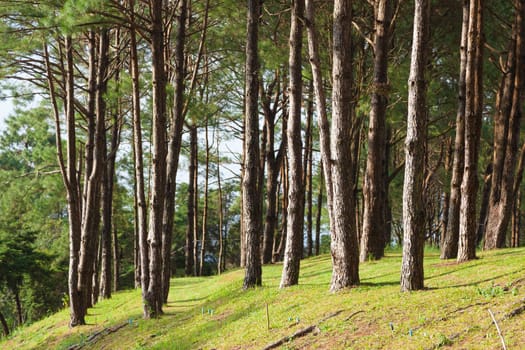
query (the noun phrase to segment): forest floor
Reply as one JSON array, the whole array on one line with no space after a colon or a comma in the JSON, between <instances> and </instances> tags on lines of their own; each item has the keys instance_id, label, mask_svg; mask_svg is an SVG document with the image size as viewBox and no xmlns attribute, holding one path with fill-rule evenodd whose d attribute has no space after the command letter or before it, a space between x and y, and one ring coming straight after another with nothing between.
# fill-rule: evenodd
<instances>
[{"instance_id":1,"label":"forest floor","mask_svg":"<svg viewBox=\"0 0 525 350\"><path fill-rule=\"evenodd\" d=\"M489 310L493 313L507 349L525 349L525 248L479 252L480 259L462 264L440 260L437 251L427 251L425 255L425 282L427 290L401 294L399 286L401 252L390 252L380 261L363 263L360 268L361 283L359 287L335 294L328 291L331 274L330 256L326 255L302 260L300 285L282 290L278 289L282 265L264 266L263 271L263 287L243 292L242 288L243 270L230 271L220 276L197 278L176 278L172 280L169 302L164 309L165 313L159 320L142 320L141 315L141 295L139 290L124 291L114 294L111 299L102 301L89 311L87 326L68 329L68 311L64 310L32 325L18 329L8 340L0 341L0 349L262 349L279 340L285 339L276 349L435 349L447 346L458 349L502 349L502 341ZM302 329L305 335L290 340L285 338Z\"/></svg>"}]
</instances>

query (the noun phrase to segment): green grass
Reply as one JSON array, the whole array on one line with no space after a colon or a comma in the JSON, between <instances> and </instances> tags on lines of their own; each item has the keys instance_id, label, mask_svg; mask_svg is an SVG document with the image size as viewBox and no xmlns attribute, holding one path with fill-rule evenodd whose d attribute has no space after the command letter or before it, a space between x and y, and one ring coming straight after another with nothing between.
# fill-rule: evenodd
<instances>
[{"instance_id":1,"label":"green grass","mask_svg":"<svg viewBox=\"0 0 525 350\"><path fill-rule=\"evenodd\" d=\"M115 294L111 300L102 301L89 311L86 326L69 329L67 309L30 326L19 329L6 341L0 342L0 349L65 349L74 344L85 344L85 349L259 349L298 330L317 323L328 314L341 310L339 314L319 324L320 331L288 342L281 349L432 349L448 346L472 349L501 349L501 341L487 309L494 311L508 348L516 349L525 344L525 312L510 318L505 318L511 311L525 305L525 248L480 253L480 259L459 265L452 261L441 261L436 251L427 251L425 259L426 290L412 293L399 293L400 252L391 252L381 261L363 263L360 268L361 286L333 295L328 290L331 274L331 258L325 255L302 261L300 285L282 290L278 289L282 265L265 266L263 270L263 287L242 292L243 270L232 271L219 276L203 278L177 278L172 280L169 302L164 309L165 315L157 320L141 320L141 291L124 291ZM94 343L86 343L86 339L95 332L128 322L127 326L100 338ZM270 329L267 329L266 304L270 315Z\"/></svg>"}]
</instances>

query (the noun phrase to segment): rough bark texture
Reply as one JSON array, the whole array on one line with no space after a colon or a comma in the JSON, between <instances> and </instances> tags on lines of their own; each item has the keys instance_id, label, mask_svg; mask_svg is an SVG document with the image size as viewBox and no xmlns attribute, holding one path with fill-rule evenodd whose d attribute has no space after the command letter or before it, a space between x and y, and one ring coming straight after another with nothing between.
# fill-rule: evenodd
<instances>
[{"instance_id":1,"label":"rough bark texture","mask_svg":"<svg viewBox=\"0 0 525 350\"><path fill-rule=\"evenodd\" d=\"M463 11L462 28L460 48L460 69L458 83L458 106L456 116L456 129L450 193L448 218L447 227L441 250L440 259L446 259L456 258L457 254L459 234L459 219L461 196L461 183L463 175L464 165L465 131L465 79L467 55L467 45L469 18L469 0L463 0Z\"/></svg>"},{"instance_id":2,"label":"rough bark texture","mask_svg":"<svg viewBox=\"0 0 525 350\"><path fill-rule=\"evenodd\" d=\"M523 10L524 6L521 0L514 1L516 14L512 34L511 43L507 59L506 69L500 89L497 110L494 119L494 149L493 172L485 236L484 249L502 248L505 244L507 231L515 198L513 189L521 122L523 86L524 74L523 70L525 49L523 46L524 42L524 31Z\"/></svg>"},{"instance_id":3,"label":"rough bark texture","mask_svg":"<svg viewBox=\"0 0 525 350\"><path fill-rule=\"evenodd\" d=\"M300 264L300 260L302 256L304 223L304 189L303 182L301 122L302 82L301 70L302 30L302 19L304 11L304 0L295 0L293 4L289 42L290 46L289 65L290 74L289 91L289 115L287 129L287 156L289 168L288 209L287 218L287 235L284 255L283 270L280 284L280 288L298 284Z\"/></svg>"},{"instance_id":4,"label":"rough bark texture","mask_svg":"<svg viewBox=\"0 0 525 350\"><path fill-rule=\"evenodd\" d=\"M75 116L74 103L74 70L73 57L72 38L68 35L65 39L66 69L66 82L65 80L66 92L65 110L66 120L67 148L67 165L66 176L64 180L67 192L69 231L69 260L68 283L70 307L70 326L72 327L85 324L85 319L82 310L81 298L77 288L78 280L78 268L81 232L81 217L79 187L77 175Z\"/></svg>"},{"instance_id":5,"label":"rough bark texture","mask_svg":"<svg viewBox=\"0 0 525 350\"><path fill-rule=\"evenodd\" d=\"M111 298L112 275L111 271L113 258L119 258L112 252L113 215L113 194L115 170L115 165L117 149L119 144L120 130L120 124L118 116L114 114L109 151L105 150L106 157L106 161L102 186L102 207L103 211L102 224L102 249L101 262L100 293L103 298ZM118 272L115 268L114 273L115 277L118 277ZM115 245L118 243L115 238ZM118 245L114 248L118 250Z\"/></svg>"},{"instance_id":6,"label":"rough bark texture","mask_svg":"<svg viewBox=\"0 0 525 350\"><path fill-rule=\"evenodd\" d=\"M479 157L479 151L482 111L482 40L481 36L482 20L482 0L472 0L469 9L470 16L467 49L467 62L465 79L466 85L465 128L465 160L463 177L461 185L461 196L459 238L457 261L462 262L476 258L475 246L476 242L476 203L478 187L478 176L477 165Z\"/></svg>"},{"instance_id":7,"label":"rough bark texture","mask_svg":"<svg viewBox=\"0 0 525 350\"><path fill-rule=\"evenodd\" d=\"M136 30L133 25L130 29L130 65L132 84L132 100L133 122L133 142L134 164L135 188L135 199L137 203L137 215L135 219L135 225L137 228L138 247L140 266L140 282L144 301L149 284L149 261L147 239L147 207L145 193L144 168L142 141L142 131L140 101L140 87L136 35ZM134 14L133 10L135 1L131 1L130 7L131 18L133 23Z\"/></svg>"},{"instance_id":8,"label":"rough bark texture","mask_svg":"<svg viewBox=\"0 0 525 350\"><path fill-rule=\"evenodd\" d=\"M330 136L330 158L325 163L325 168L331 168L332 187L331 244L331 250L333 269L330 291L336 291L359 284L359 251L355 217L354 183L348 179L353 179L353 166L350 153L352 142L351 132L352 128L353 91L352 60L352 0L336 0L334 4L333 21L333 61L332 78L333 82L332 105L332 122ZM325 174L325 180L329 179L329 174Z\"/></svg>"},{"instance_id":9,"label":"rough bark texture","mask_svg":"<svg viewBox=\"0 0 525 350\"><path fill-rule=\"evenodd\" d=\"M265 120L265 128L267 136L266 149L266 211L263 233L262 263L267 264L272 262L274 237L278 221L278 207L277 203L278 197L278 182L285 146L286 138L282 139L277 155L275 155L275 121L278 111L280 91L279 86L280 75L276 74L275 79L269 86L266 92L261 89L261 104L263 109ZM269 97L272 93L276 96L272 102Z\"/></svg>"},{"instance_id":10,"label":"rough bark texture","mask_svg":"<svg viewBox=\"0 0 525 350\"><path fill-rule=\"evenodd\" d=\"M314 109L313 102L313 80L311 80L309 86L309 91L308 89L309 96L307 108L307 123L305 135L305 146L303 172L303 181L305 197L304 201L305 205L306 225L306 247L305 252L308 257L313 256L313 198L312 191L313 187L312 183L313 149L313 139L312 135L313 133L312 128Z\"/></svg>"},{"instance_id":11,"label":"rough bark texture","mask_svg":"<svg viewBox=\"0 0 525 350\"><path fill-rule=\"evenodd\" d=\"M184 119L183 106L184 108L184 91L185 87L184 80L185 67L184 62L184 52L186 32L187 0L179 0L178 14L176 22L177 32L174 54L175 58L174 94L173 109L168 149L167 162L166 188L165 193L164 211L162 235L162 256L163 264L162 278L163 300L166 304L169 291L171 272L171 251L173 231L173 223L175 204L176 177L181 146L182 134Z\"/></svg>"},{"instance_id":12,"label":"rough bark texture","mask_svg":"<svg viewBox=\"0 0 525 350\"><path fill-rule=\"evenodd\" d=\"M200 264L198 252L199 251L198 210L198 200L199 196L198 191L198 135L196 121L194 121L194 124L190 126L190 177L191 175L190 186L192 187L191 196L189 192L188 201L188 226L191 226L190 234L192 237L193 246L191 246L193 258L193 270L192 272L193 276L198 276L199 268ZM190 211L192 215L190 218Z\"/></svg>"},{"instance_id":13,"label":"rough bark texture","mask_svg":"<svg viewBox=\"0 0 525 350\"><path fill-rule=\"evenodd\" d=\"M153 103L152 120L152 160L150 210L148 233L149 261L149 271L150 275L148 289L145 297L144 312L144 318L151 318L158 317L162 312L162 256L161 252L162 238L162 221L163 217L166 170L166 77L164 57L163 0L151 0L151 21L152 25L151 33L152 69L152 99Z\"/></svg>"},{"instance_id":14,"label":"rough bark texture","mask_svg":"<svg viewBox=\"0 0 525 350\"><path fill-rule=\"evenodd\" d=\"M401 272L401 291L418 290L424 288L423 254L424 250L425 225L424 221L425 217L423 191L424 193L424 176L425 160L427 125L427 106L426 102L427 84L425 77L425 69L427 62L430 13L430 0L416 0L414 14L414 24L410 72L408 84L408 103L407 134L405 142L405 171L403 191L403 228L404 232L403 245L403 254Z\"/></svg>"},{"instance_id":15,"label":"rough bark texture","mask_svg":"<svg viewBox=\"0 0 525 350\"><path fill-rule=\"evenodd\" d=\"M375 22L374 53L374 87L371 98L371 107L369 120L368 143L368 150L363 192L364 197L363 228L361 239L360 261L365 261L370 257L374 259L380 259L384 254L385 240L385 221L384 208L387 201L384 178L386 174L384 170L386 139L386 111L388 103L388 54L391 11L387 0L376 0L374 4Z\"/></svg>"},{"instance_id":16,"label":"rough bark texture","mask_svg":"<svg viewBox=\"0 0 525 350\"><path fill-rule=\"evenodd\" d=\"M258 23L261 10L261 4L259 0L248 0L247 25L246 50L245 95L245 114L244 129L245 133L244 146L244 175L242 181L242 206L246 247L245 252L245 274L243 288L248 289L262 284L262 273L259 241L260 229L260 188L258 188L259 178L259 140L258 105L259 73L258 40Z\"/></svg>"}]
</instances>

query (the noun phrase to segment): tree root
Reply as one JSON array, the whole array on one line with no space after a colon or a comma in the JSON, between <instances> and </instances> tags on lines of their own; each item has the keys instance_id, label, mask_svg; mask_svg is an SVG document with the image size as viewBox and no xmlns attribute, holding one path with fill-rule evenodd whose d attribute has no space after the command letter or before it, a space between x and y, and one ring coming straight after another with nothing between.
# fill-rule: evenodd
<instances>
[{"instance_id":1,"label":"tree root","mask_svg":"<svg viewBox=\"0 0 525 350\"><path fill-rule=\"evenodd\" d=\"M317 322L318 323L299 330L292 334L293 335L286 336L273 343L270 344L263 348L263 350L268 350L276 348L283 344L296 338L298 338L315 331L320 332L318 325L323 322L338 315L344 311L340 310L326 316ZM357 313L352 314L348 319L353 316L360 312L355 312Z\"/></svg>"}]
</instances>

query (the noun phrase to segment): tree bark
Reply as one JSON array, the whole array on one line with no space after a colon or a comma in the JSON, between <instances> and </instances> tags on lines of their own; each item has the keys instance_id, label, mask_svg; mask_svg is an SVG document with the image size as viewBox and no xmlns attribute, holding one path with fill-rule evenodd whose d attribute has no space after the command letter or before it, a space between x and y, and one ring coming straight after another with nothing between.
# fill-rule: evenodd
<instances>
[{"instance_id":1,"label":"tree bark","mask_svg":"<svg viewBox=\"0 0 525 350\"><path fill-rule=\"evenodd\" d=\"M149 270L150 276L148 290L145 297L144 318L157 318L162 312L163 297L162 288L162 223L164 208L164 200L166 177L166 84L167 86L164 57L164 46L165 38L163 24L163 0L151 0L151 28L152 92L153 109L152 114L152 160L150 208L148 235L149 259Z\"/></svg>"},{"instance_id":2,"label":"tree bark","mask_svg":"<svg viewBox=\"0 0 525 350\"><path fill-rule=\"evenodd\" d=\"M189 184L193 187L189 198L192 202L188 204L188 214L191 211L192 216L187 218L192 222L191 225L192 230L191 232L193 245L192 249L193 259L193 276L198 276L200 271L199 251L199 242L198 219L198 197L199 199L198 189L198 137L196 121L194 121L194 124L190 126L190 175L192 178ZM190 211L190 206L192 207Z\"/></svg>"},{"instance_id":3,"label":"tree bark","mask_svg":"<svg viewBox=\"0 0 525 350\"><path fill-rule=\"evenodd\" d=\"M320 175L319 183L319 187L317 199L317 203L316 224L315 247L315 254L317 257L320 253L321 233L322 203L323 205L323 188L324 184L323 177L323 164L324 163L320 162L319 177Z\"/></svg>"},{"instance_id":4,"label":"tree bark","mask_svg":"<svg viewBox=\"0 0 525 350\"><path fill-rule=\"evenodd\" d=\"M407 291L423 289L424 283L423 261L425 229L425 214L423 193L424 189L424 177L425 161L427 126L428 113L426 100L427 84L425 77L425 68L427 63L430 13L430 0L416 0L415 4L412 49L409 80L408 85L409 92L408 101L407 134L405 142L405 173L403 191L403 228L404 232L402 265L401 270L401 291Z\"/></svg>"},{"instance_id":5,"label":"tree bark","mask_svg":"<svg viewBox=\"0 0 525 350\"><path fill-rule=\"evenodd\" d=\"M286 137L283 137L277 155L275 155L275 121L278 111L280 91L279 84L280 75L276 72L274 80L269 86L268 91L263 91L261 86L261 104L263 109L265 120L266 140L266 170L267 174L266 179L266 212L263 233L262 264L267 264L272 262L274 237L278 221L278 207L277 203L278 191L278 181L285 147ZM276 96L272 103L269 98L272 93ZM275 85L277 85L276 91L274 91Z\"/></svg>"},{"instance_id":6,"label":"tree bark","mask_svg":"<svg viewBox=\"0 0 525 350\"><path fill-rule=\"evenodd\" d=\"M169 293L170 279L172 274L171 267L171 254L175 205L176 177L181 147L183 126L184 122L184 98L185 82L184 84L185 72L184 54L185 46L187 14L187 0L180 0L178 4L178 14L176 22L177 28L177 33L174 52L175 59L174 93L173 109L169 140L167 160L167 168L163 223L162 238L162 278L163 300L166 304Z\"/></svg>"},{"instance_id":7,"label":"tree bark","mask_svg":"<svg viewBox=\"0 0 525 350\"><path fill-rule=\"evenodd\" d=\"M258 187L260 174L259 155L258 91L259 87L258 27L259 17L261 13L261 2L257 0L248 0L246 50L245 97L244 144L244 175L242 181L242 206L246 248L245 252L245 273L243 289L252 288L262 284L262 273L259 241L260 227L260 206L259 202L261 191Z\"/></svg>"},{"instance_id":8,"label":"tree bark","mask_svg":"<svg viewBox=\"0 0 525 350\"><path fill-rule=\"evenodd\" d=\"M143 302L145 299L149 284L149 261L147 237L147 208L145 192L144 167L142 141L141 108L140 110L140 82L139 73L136 34L136 29L133 24L130 29L130 64L132 88L133 137L134 168L135 182L135 199L137 203L137 215L135 219L135 225L137 228L139 257L140 265L140 280ZM131 23L135 23L134 6L134 0L130 1L130 11Z\"/></svg>"},{"instance_id":9,"label":"tree bark","mask_svg":"<svg viewBox=\"0 0 525 350\"><path fill-rule=\"evenodd\" d=\"M333 292L359 284L359 250L357 232L355 225L355 212L354 183L351 183L353 167L350 151L352 143L351 131L352 129L353 91L351 39L352 33L352 2L348 0L336 0L334 4L333 23L333 61L332 78L333 82L332 105L332 123L330 133L330 157L322 160L326 169L331 167L331 175L325 172L325 180L332 178L332 186L331 195L332 205L328 208L333 210L331 217L331 249L333 270L330 290Z\"/></svg>"},{"instance_id":10,"label":"tree bark","mask_svg":"<svg viewBox=\"0 0 525 350\"><path fill-rule=\"evenodd\" d=\"M476 202L478 187L478 176L477 165L479 157L479 151L482 111L482 63L482 0L472 0L469 9L470 16L467 51L467 62L465 78L466 85L465 128L465 159L463 177L461 185L461 196L459 238L457 261L462 262L476 258L475 246L476 242Z\"/></svg>"},{"instance_id":11,"label":"tree bark","mask_svg":"<svg viewBox=\"0 0 525 350\"><path fill-rule=\"evenodd\" d=\"M387 0L375 0L374 5L375 21L374 54L374 86L371 98L371 107L369 121L367 161L363 192L364 197L363 230L361 240L360 261L364 262L370 257L374 259L379 259L384 255L385 239L385 221L384 208L387 201L384 178L386 174L384 170L386 139L386 111L388 103L388 92L389 88L388 77L388 58L390 30L391 10Z\"/></svg>"},{"instance_id":12,"label":"tree bark","mask_svg":"<svg viewBox=\"0 0 525 350\"><path fill-rule=\"evenodd\" d=\"M309 96L307 106L307 122L305 136L305 146L303 172L303 181L305 197L304 204L305 202L306 228L306 256L311 257L313 254L313 210L312 180L313 152L313 133L312 126L314 110L313 81L311 79L309 86Z\"/></svg>"},{"instance_id":13,"label":"tree bark","mask_svg":"<svg viewBox=\"0 0 525 350\"><path fill-rule=\"evenodd\" d=\"M205 180L203 192L204 192L204 203L202 221L202 231L201 242L200 259L199 276L203 276L203 271L206 253L206 234L208 223L208 198L209 176L209 171L210 151L208 127L208 120L206 120L205 125L205 147L206 151L205 170Z\"/></svg>"},{"instance_id":14,"label":"tree bark","mask_svg":"<svg viewBox=\"0 0 525 350\"><path fill-rule=\"evenodd\" d=\"M458 83L458 106L456 116L456 130L450 190L449 209L447 227L441 249L440 259L447 259L456 258L457 254L459 234L459 225L461 194L461 183L463 175L464 167L465 133L465 128L466 84L465 80L466 76L467 57L468 32L470 16L469 4L470 0L463 0L463 12L462 27L460 49L460 67Z\"/></svg>"},{"instance_id":15,"label":"tree bark","mask_svg":"<svg viewBox=\"0 0 525 350\"><path fill-rule=\"evenodd\" d=\"M280 288L298 284L300 264L300 260L302 256L304 224L304 187L302 181L303 172L302 161L301 112L302 92L301 58L302 44L302 23L304 12L304 0L294 0L293 3L289 44L290 42L289 68L290 72L289 97L290 104L287 131L287 156L289 167L289 175L287 233L283 265L283 270L280 284Z\"/></svg>"},{"instance_id":16,"label":"tree bark","mask_svg":"<svg viewBox=\"0 0 525 350\"><path fill-rule=\"evenodd\" d=\"M494 150L493 173L486 228L484 249L502 248L506 242L506 236L514 201L513 189L521 121L524 72L524 57L525 53L524 42L524 3L520 0L515 0L514 4L516 13L511 43L499 98L499 104L494 120Z\"/></svg>"}]
</instances>

